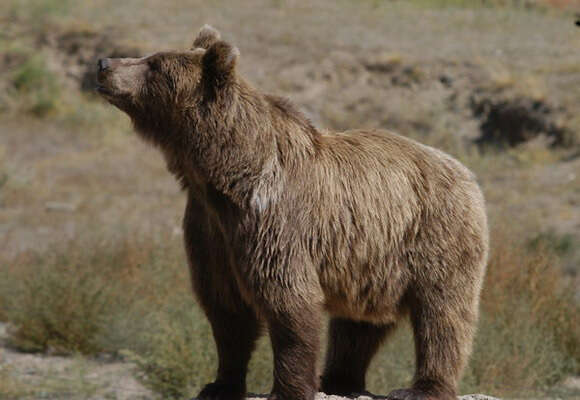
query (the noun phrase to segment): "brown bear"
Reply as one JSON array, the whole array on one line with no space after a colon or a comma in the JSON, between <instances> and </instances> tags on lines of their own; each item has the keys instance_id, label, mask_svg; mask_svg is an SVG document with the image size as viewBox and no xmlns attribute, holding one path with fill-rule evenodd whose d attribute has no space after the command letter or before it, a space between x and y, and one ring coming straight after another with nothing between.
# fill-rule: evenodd
<instances>
[{"instance_id":1,"label":"brown bear","mask_svg":"<svg viewBox=\"0 0 580 400\"><path fill-rule=\"evenodd\" d=\"M245 396L247 364L264 325L268 328L274 355L274 382L270 400L312 400L319 389L328 394L348 395L365 392L365 374L373 355L401 318L408 315L413 326L416 352L416 371L412 388L391 391L390 399L452 399L456 394L458 379L469 355L478 315L478 301L488 254L488 233L484 201L473 174L447 154L390 132L370 130L339 132L318 129L285 99L262 93L251 86L236 70L240 51L221 39L213 27L203 27L189 51L159 53L136 59L100 59L97 90L107 100L130 116L138 133L161 150L170 169L189 196L182 225L194 292L211 324L219 359L216 380L201 391L199 399L236 400ZM320 380L316 370L324 310L330 314L328 353Z\"/></svg>"}]
</instances>

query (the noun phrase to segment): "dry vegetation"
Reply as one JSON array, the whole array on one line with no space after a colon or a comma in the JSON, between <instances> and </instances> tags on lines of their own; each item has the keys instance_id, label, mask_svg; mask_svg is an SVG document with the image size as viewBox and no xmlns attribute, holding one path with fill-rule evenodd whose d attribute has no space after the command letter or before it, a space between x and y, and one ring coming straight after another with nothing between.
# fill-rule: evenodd
<instances>
[{"instance_id":1,"label":"dry vegetation","mask_svg":"<svg viewBox=\"0 0 580 400\"><path fill-rule=\"evenodd\" d=\"M558 385L566 377L580 374L580 120L577 114L580 97L580 29L574 26L573 12L580 8L578 1L350 0L318 2L246 0L243 8L221 1L137 1L7 0L0 11L0 239L0 321L9 327L4 346L8 350L69 358L75 363L64 369L46 370L41 379L25 379L21 367L3 360L0 350L0 398L103 398L102 383L84 370L106 358L133 364L140 383L162 397L187 398L214 376L215 353L208 325L191 297L179 226L185 200L156 152L135 137L126 118L90 93L94 61L101 55L135 55L166 48L185 48L201 24L211 22L242 49L241 70L260 87L293 98L317 124L337 129L366 126L392 129L453 153L477 173L486 195L492 226L492 253L482 300L482 318L472 360L463 380L462 391L517 397L555 393L560 397L580 396ZM383 393L409 382L413 369L413 351L409 328L401 327L376 359L369 378L371 392ZM250 367L249 390L266 393L271 383L271 352L263 339ZM108 391L107 398L141 398L154 396L148 391L131 395Z\"/></svg>"}]
</instances>

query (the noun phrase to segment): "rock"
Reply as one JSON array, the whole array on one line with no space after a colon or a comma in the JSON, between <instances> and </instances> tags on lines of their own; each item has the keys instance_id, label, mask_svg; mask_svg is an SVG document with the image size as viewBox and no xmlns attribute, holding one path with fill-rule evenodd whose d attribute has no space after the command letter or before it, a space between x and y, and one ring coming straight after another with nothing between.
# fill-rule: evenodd
<instances>
[{"instance_id":1,"label":"rock","mask_svg":"<svg viewBox=\"0 0 580 400\"><path fill-rule=\"evenodd\" d=\"M562 386L567 389L576 391L580 391L580 376L571 376L567 378L562 382Z\"/></svg>"},{"instance_id":2,"label":"rock","mask_svg":"<svg viewBox=\"0 0 580 400\"><path fill-rule=\"evenodd\" d=\"M494 397L482 394L470 394L468 395L458 396L458 399L461 400L500 400Z\"/></svg>"},{"instance_id":3,"label":"rock","mask_svg":"<svg viewBox=\"0 0 580 400\"><path fill-rule=\"evenodd\" d=\"M500 400L494 397L481 394L470 394L468 395L458 396L458 400ZM316 400L353 400L353 398L331 395L327 395L321 392L316 395ZM386 395L375 395L372 397L365 395L363 395L356 398L358 400L386 399ZM267 398L267 395L257 395L251 394L246 400L262 400Z\"/></svg>"},{"instance_id":4,"label":"rock","mask_svg":"<svg viewBox=\"0 0 580 400\"><path fill-rule=\"evenodd\" d=\"M74 212L77 208L76 204L60 202L50 201L45 203L45 209L48 211Z\"/></svg>"}]
</instances>

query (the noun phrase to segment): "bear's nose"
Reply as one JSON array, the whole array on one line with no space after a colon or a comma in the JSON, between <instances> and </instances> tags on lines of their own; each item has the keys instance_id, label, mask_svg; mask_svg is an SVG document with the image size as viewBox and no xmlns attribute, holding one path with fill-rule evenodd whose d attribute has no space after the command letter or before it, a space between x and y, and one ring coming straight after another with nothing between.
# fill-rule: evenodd
<instances>
[{"instance_id":1,"label":"bear's nose","mask_svg":"<svg viewBox=\"0 0 580 400\"><path fill-rule=\"evenodd\" d=\"M104 71L107 70L110 66L110 59L108 58L101 58L103 59L99 59L97 63L99 72L100 71Z\"/></svg>"}]
</instances>

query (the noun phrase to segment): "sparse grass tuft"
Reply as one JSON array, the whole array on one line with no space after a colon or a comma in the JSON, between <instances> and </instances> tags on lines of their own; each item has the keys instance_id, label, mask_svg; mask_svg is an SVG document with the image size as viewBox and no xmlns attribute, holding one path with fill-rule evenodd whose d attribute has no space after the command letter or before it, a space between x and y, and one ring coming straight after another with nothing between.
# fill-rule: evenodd
<instances>
[{"instance_id":1,"label":"sparse grass tuft","mask_svg":"<svg viewBox=\"0 0 580 400\"><path fill-rule=\"evenodd\" d=\"M211 331L203 315L197 307L193 306L189 298L182 302L176 302L165 310L149 317L153 328L146 332L140 340L148 338L141 351L125 351L124 355L136 364L139 371L138 377L145 386L160 394L165 398L188 398L197 393L202 385L213 380L216 359Z\"/></svg>"},{"instance_id":2,"label":"sparse grass tuft","mask_svg":"<svg viewBox=\"0 0 580 400\"><path fill-rule=\"evenodd\" d=\"M3 202L3 198L4 190L3 189L6 185L8 181L8 174L5 172L0 168L0 205L1 207ZM0 160L1 162L1 157Z\"/></svg>"},{"instance_id":3,"label":"sparse grass tuft","mask_svg":"<svg viewBox=\"0 0 580 400\"><path fill-rule=\"evenodd\" d=\"M120 277L116 267L115 256L109 249L101 247L90 249L75 248L71 246L53 254L39 254L29 253L16 258L7 269L2 271L2 282L11 282L11 285L2 285L2 302L7 305L6 316L15 326L10 342L12 346L25 351L43 351L95 353L101 350L95 343L95 338L101 328L102 320L109 313L115 298L114 292L120 290L114 286Z\"/></svg>"},{"instance_id":4,"label":"sparse grass tuft","mask_svg":"<svg viewBox=\"0 0 580 400\"><path fill-rule=\"evenodd\" d=\"M538 242L531 248L512 239L500 231L496 231L484 289L482 295L482 319L476 347L471 364L469 380L477 387L501 394L521 395L524 388L542 389L559 381L569 374L578 373L580 365L580 306L574 301L574 287L565 278L551 249Z\"/></svg>"},{"instance_id":5,"label":"sparse grass tuft","mask_svg":"<svg viewBox=\"0 0 580 400\"><path fill-rule=\"evenodd\" d=\"M576 244L573 236L569 234L559 234L553 231L547 231L538 234L529 241L529 245L532 250L536 251L544 249L548 249L555 254L561 256L565 256L574 250Z\"/></svg>"},{"instance_id":6,"label":"sparse grass tuft","mask_svg":"<svg viewBox=\"0 0 580 400\"><path fill-rule=\"evenodd\" d=\"M29 386L25 385L17 379L15 379L14 373L8 366L2 365L0 368L0 398L9 400L23 398L31 394Z\"/></svg>"},{"instance_id":7,"label":"sparse grass tuft","mask_svg":"<svg viewBox=\"0 0 580 400\"><path fill-rule=\"evenodd\" d=\"M22 102L22 107L27 111L38 117L43 117L56 110L59 100L61 92L56 75L48 69L46 62L40 55L32 55L13 73L12 82L17 95Z\"/></svg>"},{"instance_id":8,"label":"sparse grass tuft","mask_svg":"<svg viewBox=\"0 0 580 400\"><path fill-rule=\"evenodd\" d=\"M47 79L52 77L47 71L43 62L38 58L31 58L20 67L14 75L13 82L16 89L22 92L29 92L46 83Z\"/></svg>"},{"instance_id":9,"label":"sparse grass tuft","mask_svg":"<svg viewBox=\"0 0 580 400\"><path fill-rule=\"evenodd\" d=\"M145 386L167 398L178 399L189 398L199 392L205 384L214 381L217 364L217 357L211 329L204 314L194 303L188 287L186 291L168 296L165 304L161 305L154 313L149 313L145 319L141 321L146 328L136 340L132 350L122 352L129 360L135 363L139 371L137 377ZM268 340L265 336L259 343L249 367L248 382L249 392L264 393L270 391L272 379L272 355Z\"/></svg>"},{"instance_id":10,"label":"sparse grass tuft","mask_svg":"<svg viewBox=\"0 0 580 400\"><path fill-rule=\"evenodd\" d=\"M11 334L10 345L24 351L48 351L60 353L73 353L94 354L103 351L116 351L129 344L134 331L128 329L121 333L112 331L118 325L114 319L119 318L127 323L133 317L138 318L146 311L141 307L144 301L154 303L160 290L152 290L147 286L156 282L155 277L143 278L143 274L155 273L157 268L165 267L166 263L159 263L159 252L165 249L161 245L154 249L139 242L100 240L82 241L56 246L43 253L28 252L10 261L0 272L0 303L5 305L2 317L12 322L14 328ZM163 260L170 263L173 259L168 257Z\"/></svg>"}]
</instances>

